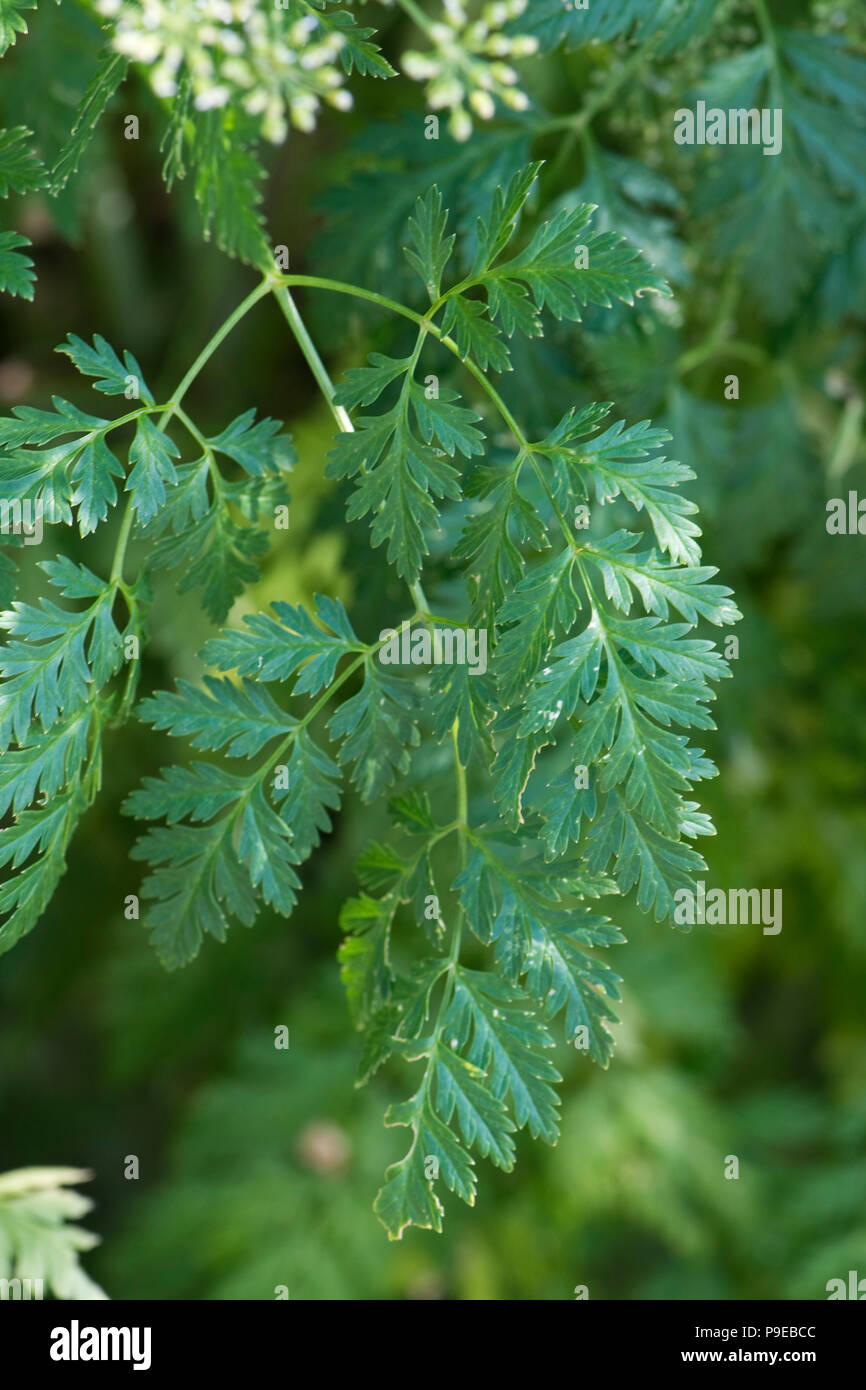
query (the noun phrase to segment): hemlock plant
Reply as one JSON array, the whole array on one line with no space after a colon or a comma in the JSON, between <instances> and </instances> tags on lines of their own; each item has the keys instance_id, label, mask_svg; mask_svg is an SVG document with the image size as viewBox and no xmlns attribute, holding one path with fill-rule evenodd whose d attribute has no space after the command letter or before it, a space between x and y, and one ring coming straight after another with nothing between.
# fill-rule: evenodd
<instances>
[{"instance_id":1,"label":"hemlock plant","mask_svg":"<svg viewBox=\"0 0 866 1390\"><path fill-rule=\"evenodd\" d=\"M116 725L133 718L179 739L178 761L129 791L124 812L146 824L137 845L144 918L160 960L172 970L267 907L288 918L301 890L300 872L348 797L388 800L394 836L368 845L356 865L361 891L343 907L340 967L362 1046L360 1082L394 1058L409 1064L415 1090L385 1118L406 1131L403 1155L388 1170L375 1209L392 1238L410 1225L441 1230L443 1189L474 1202L477 1155L510 1170L520 1128L553 1143L558 1135L556 1036L608 1065L619 979L606 956L622 938L604 900L628 893L656 920L671 919L673 894L706 867L695 842L714 831L692 789L717 771L703 747L716 682L731 673L711 634L740 618L729 591L702 562L689 462L668 458L669 431L605 402L582 402L536 431L521 382L547 331L612 314L625 354L644 295L670 302L680 254L632 204L636 176L594 145L588 122L637 61L664 57L713 28L718 3L597 4L582 12L554 3L426 6L400 1L427 47L406 53L405 73L424 82L429 111L412 116L420 130L445 113L458 151L483 137L473 126L512 112L471 219L448 164L405 208L401 265L387 265L384 285L290 272L285 247L269 245L261 213L262 149L350 104L349 77L394 77L359 6L315 0L265 10L247 3L100 0L107 49L57 159L47 168L24 125L0 133L0 193L63 192L129 68L143 74L165 121L161 147L167 186L190 180L206 237L251 266L257 280L175 384L105 337L69 335L59 348L90 386L44 408L21 404L0 422L0 497L12 552L1 557L0 760L0 951L33 930L57 888L82 818L100 792L102 761ZM241 319L277 310L297 343L337 426L326 472L345 499L347 519L369 525L370 565L391 567L405 588L405 609L387 629L359 632L341 602L323 595L309 608L282 601L236 625L230 614L287 528L294 446L282 424L248 409L234 419L192 417L186 394ZM589 41L633 43L570 129L585 145L587 197L545 206L542 163L525 157L530 140L568 127L555 116L533 127L513 59ZM201 680L139 697L141 658L156 613L150 579L162 569L198 596L215 632L201 652ZM769 32L750 78L829 112L850 72L832 40ZM352 304L410 334L402 356L375 350L333 384L294 294ZM29 528L113 529L113 562L102 571L59 554L41 564L46 590L35 603L14 597ZM34 272L25 236L0 232L0 276L8 292L32 298ZM16 0L0 0L0 49L49 17ZM811 157L795 129L785 176L792 197ZM416 749L434 744L449 754L420 788ZM661 250L662 272L635 246L641 232ZM838 147L833 183L844 190L846 151ZM748 200L733 163L729 198ZM785 294L783 266L769 294Z\"/></svg>"},{"instance_id":2,"label":"hemlock plant","mask_svg":"<svg viewBox=\"0 0 866 1390\"><path fill-rule=\"evenodd\" d=\"M0 1174L0 1300L14 1299L39 1300L48 1292L56 1298L79 1301L104 1300L107 1294L80 1268L79 1255L98 1244L98 1237L71 1223L88 1212L94 1203L71 1188L89 1180L92 1174L85 1170L55 1167L21 1169Z\"/></svg>"}]
</instances>

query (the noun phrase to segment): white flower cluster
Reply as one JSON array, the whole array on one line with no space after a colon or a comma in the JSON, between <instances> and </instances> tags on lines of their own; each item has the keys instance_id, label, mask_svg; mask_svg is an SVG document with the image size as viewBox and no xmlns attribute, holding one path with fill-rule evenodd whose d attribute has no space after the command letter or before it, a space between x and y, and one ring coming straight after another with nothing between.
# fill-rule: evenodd
<instances>
[{"instance_id":1,"label":"white flower cluster","mask_svg":"<svg viewBox=\"0 0 866 1390\"><path fill-rule=\"evenodd\" d=\"M148 65L151 84L158 97L174 96L183 77L189 78L195 108L202 111L222 107L236 99L249 115L260 118L262 136L276 144L285 140L290 123L303 131L313 130L322 101L344 111L352 106L352 96L344 85L345 73L338 60L343 41L339 34L325 29L306 7L291 0L284 5L260 4L253 0L95 0L99 12L113 21L113 48L138 63Z\"/></svg>"},{"instance_id":2,"label":"white flower cluster","mask_svg":"<svg viewBox=\"0 0 866 1390\"><path fill-rule=\"evenodd\" d=\"M494 0L483 7L480 18L471 20L464 0L445 0L442 20L425 27L434 47L432 52L409 51L403 55L403 69L409 77L427 83L427 95L432 110L450 109L449 129L456 140L465 141L472 134L472 114L484 120L490 120L495 113L497 99L513 110L526 110L530 100L518 86L518 74L504 59L524 57L537 51L538 40L530 36L509 37L501 32L504 26L527 11L529 0Z\"/></svg>"}]
</instances>

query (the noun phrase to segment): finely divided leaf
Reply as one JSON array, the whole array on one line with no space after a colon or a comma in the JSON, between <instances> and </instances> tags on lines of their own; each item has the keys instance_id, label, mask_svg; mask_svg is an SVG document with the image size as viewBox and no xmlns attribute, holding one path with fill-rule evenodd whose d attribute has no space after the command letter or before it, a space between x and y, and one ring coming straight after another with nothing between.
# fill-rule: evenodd
<instances>
[{"instance_id":1,"label":"finely divided leaf","mask_svg":"<svg viewBox=\"0 0 866 1390\"><path fill-rule=\"evenodd\" d=\"M30 144L34 133L24 126L18 126L0 131L0 197L6 197L11 193L23 194L42 187L46 176L44 165Z\"/></svg>"},{"instance_id":2,"label":"finely divided leaf","mask_svg":"<svg viewBox=\"0 0 866 1390\"><path fill-rule=\"evenodd\" d=\"M22 252L22 248L32 245L28 238L11 231L0 232L0 290L31 301L34 295L35 273L32 260Z\"/></svg>"}]
</instances>

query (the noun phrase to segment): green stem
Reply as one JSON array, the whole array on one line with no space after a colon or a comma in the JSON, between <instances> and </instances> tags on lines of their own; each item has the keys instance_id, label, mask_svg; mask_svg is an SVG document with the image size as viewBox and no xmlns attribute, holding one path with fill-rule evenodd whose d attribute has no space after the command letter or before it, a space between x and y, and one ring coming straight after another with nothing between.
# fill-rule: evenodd
<instances>
[{"instance_id":1,"label":"green stem","mask_svg":"<svg viewBox=\"0 0 866 1390\"><path fill-rule=\"evenodd\" d=\"M445 1017L454 995L456 974L462 940L465 914L458 900L456 923L453 930L448 959L442 973L446 976L432 1033L433 1041L418 1094L422 1097L426 1096L431 1082L438 1044L443 1030ZM461 868L466 868L467 822L467 791L465 770L460 760L458 746L459 720L455 720L451 730L457 787L457 818L454 824L459 836Z\"/></svg>"},{"instance_id":2,"label":"green stem","mask_svg":"<svg viewBox=\"0 0 866 1390\"><path fill-rule=\"evenodd\" d=\"M488 380L483 371L470 359L462 356L456 343L451 339L439 333L435 333L441 343L458 358L473 377L482 387L522 449L529 456L532 452L532 446L517 423L516 419L496 389Z\"/></svg>"},{"instance_id":3,"label":"green stem","mask_svg":"<svg viewBox=\"0 0 866 1390\"><path fill-rule=\"evenodd\" d=\"M281 284L290 279L292 283L321 288L331 292L358 298L370 299L416 323L422 331L434 337L457 358L478 383L491 401L518 443L521 460L525 457L532 459L533 467L552 504L569 543L576 545L566 522L556 506L546 480L532 457L533 447L526 437L513 414L495 387L490 383L485 374L471 359L462 355L458 345L429 317L437 311L447 296L436 303L425 318L383 296L360 290L351 284L317 277L296 276L290 277L280 277ZM313 372L338 421L333 400L334 387L292 300L292 316L283 309L312 368L314 363L303 346L307 343L317 365ZM342 428L351 431L354 427L347 412L343 412L349 424L342 424ZM422 338L420 333L413 360L417 360L417 355ZM296 319L304 336L299 335L295 325ZM418 604L418 597L413 589L413 597ZM418 611L425 611L427 607L425 599L424 606Z\"/></svg>"},{"instance_id":4,"label":"green stem","mask_svg":"<svg viewBox=\"0 0 866 1390\"><path fill-rule=\"evenodd\" d=\"M549 499L567 540L573 549L579 549L565 519L558 508L545 478L533 457L533 446L526 437L513 414L495 387L490 383L485 374L470 358L463 356L458 346L431 318L441 306L447 295L438 301L424 317L385 297L361 290L351 284L317 277L285 276L279 278L282 284L289 280L296 284L319 288L351 297L373 300L381 306L415 322L424 333L429 333L456 357L482 388L517 441L520 451L519 462L528 457ZM306 341L317 365L314 374L335 415L339 408L333 405L334 387L292 300L293 315L283 310L303 349ZM419 584L410 588L421 613L427 610L426 600L420 605L418 595L424 596ZM342 428L351 431L354 427L348 414L344 412L348 424L342 424ZM296 320L304 336L300 336L294 324ZM305 355L312 368L313 361L305 349ZM417 361L418 343L412 361Z\"/></svg>"},{"instance_id":5,"label":"green stem","mask_svg":"<svg viewBox=\"0 0 866 1390\"><path fill-rule=\"evenodd\" d=\"M427 331L436 331L426 320L385 297L366 292L344 283L316 277L292 276L279 276L276 285L271 277L272 292L338 425L344 433L353 433L355 428L348 410L336 403L336 392L331 378L322 360L299 311L287 287L287 282L321 288L355 297L372 299L383 307L395 310L410 318L420 326L409 369L410 374L414 371ZM408 586L420 616L428 612L428 602L418 580Z\"/></svg>"},{"instance_id":6,"label":"green stem","mask_svg":"<svg viewBox=\"0 0 866 1390\"><path fill-rule=\"evenodd\" d=\"M529 460L559 522L567 542L575 551L580 549L569 527L567 520L562 514L546 479L534 456L534 448L523 432L512 413L498 392L487 379L485 375L477 365L469 359L462 357L457 346L451 339L437 334L434 326L431 330L447 348L458 356L466 368L483 389L512 433L519 447L519 452L515 462L515 469L525 458Z\"/></svg>"},{"instance_id":7,"label":"green stem","mask_svg":"<svg viewBox=\"0 0 866 1390\"><path fill-rule=\"evenodd\" d=\"M418 615L422 617L430 617L426 596L419 582L415 581L409 584L410 593L416 605Z\"/></svg>"},{"instance_id":8,"label":"green stem","mask_svg":"<svg viewBox=\"0 0 866 1390\"><path fill-rule=\"evenodd\" d=\"M232 330L255 304L270 292L270 281L266 278L239 304L205 345L178 385L157 426L160 431L165 431L173 416L178 413L181 404L188 390L215 352ZM133 521L133 502L129 499L112 561L111 582L120 582Z\"/></svg>"},{"instance_id":9,"label":"green stem","mask_svg":"<svg viewBox=\"0 0 866 1390\"><path fill-rule=\"evenodd\" d=\"M102 437L125 424L137 419L144 415L160 413L168 408L168 404L153 404L140 406L124 415L113 419L98 429L90 432L81 438L80 443L88 443L97 438Z\"/></svg>"},{"instance_id":10,"label":"green stem","mask_svg":"<svg viewBox=\"0 0 866 1390\"><path fill-rule=\"evenodd\" d=\"M133 505L130 499L127 505L123 518L113 557L109 583L117 586L122 580L122 573L124 560L134 517Z\"/></svg>"},{"instance_id":11,"label":"green stem","mask_svg":"<svg viewBox=\"0 0 866 1390\"><path fill-rule=\"evenodd\" d=\"M263 775L278 762L293 744L299 733L309 725L316 716L328 703L333 695L368 659L370 651L366 650L349 664L314 703L303 717L293 726L291 731L275 751L265 761L259 771ZM258 777L253 785L257 785L262 777ZM244 794L246 798L252 791Z\"/></svg>"},{"instance_id":12,"label":"green stem","mask_svg":"<svg viewBox=\"0 0 866 1390\"><path fill-rule=\"evenodd\" d=\"M468 825L468 807L467 784L465 770L461 762L459 752L459 721L455 720L451 731L455 765L455 772L457 787L457 818L456 823L461 831L461 844L463 863L465 868L465 831Z\"/></svg>"},{"instance_id":13,"label":"green stem","mask_svg":"<svg viewBox=\"0 0 866 1390\"><path fill-rule=\"evenodd\" d=\"M425 317L397 301L379 293L348 283L325 277L289 274L270 277L272 286L315 288L348 295L354 298L377 304L381 308L391 311L414 322L420 326L426 322ZM298 317L294 320L281 304L283 311L293 328L297 324L302 334L309 338L296 307L293 313ZM318 357L315 349L310 341L313 354ZM281 296L277 295L278 303Z\"/></svg>"},{"instance_id":14,"label":"green stem","mask_svg":"<svg viewBox=\"0 0 866 1390\"><path fill-rule=\"evenodd\" d=\"M243 300L222 324L198 355L189 369L182 379L173 396L165 418L161 422L159 428L164 429L183 400L190 387L217 349L238 323L242 320L252 307L270 292L270 281L266 278Z\"/></svg>"},{"instance_id":15,"label":"green stem","mask_svg":"<svg viewBox=\"0 0 866 1390\"><path fill-rule=\"evenodd\" d=\"M283 285L290 284L321 289L350 297L369 300L408 319L433 336L457 357L482 386L515 436L529 452L532 448L525 440L515 419L502 399L473 361L462 356L456 343L429 319L445 300L440 300L425 317L384 296L363 290L350 284L329 279L300 276L279 276L278 284ZM333 406L334 387L291 297L286 293L291 309L285 304L281 295L275 289L275 296L301 347L314 375L342 428L350 432L354 428L347 412L343 411L347 424L335 413L342 408Z\"/></svg>"},{"instance_id":16,"label":"green stem","mask_svg":"<svg viewBox=\"0 0 866 1390\"><path fill-rule=\"evenodd\" d=\"M217 465L213 449L194 422L178 404L174 410L178 419L203 451L204 456L207 461L209 473L214 491L215 499L222 498L224 479Z\"/></svg>"},{"instance_id":17,"label":"green stem","mask_svg":"<svg viewBox=\"0 0 866 1390\"><path fill-rule=\"evenodd\" d=\"M183 410L179 404L175 403L174 412L178 419L191 436L206 453L212 451L208 442L189 415Z\"/></svg>"},{"instance_id":18,"label":"green stem","mask_svg":"<svg viewBox=\"0 0 866 1390\"><path fill-rule=\"evenodd\" d=\"M290 277L281 277L283 288L272 291L281 311L285 317L319 387L332 412L337 423L343 432L353 432L354 428L350 417L345 408L336 404L334 386L328 373L285 282ZM300 277L292 277L292 281L296 283Z\"/></svg>"}]
</instances>

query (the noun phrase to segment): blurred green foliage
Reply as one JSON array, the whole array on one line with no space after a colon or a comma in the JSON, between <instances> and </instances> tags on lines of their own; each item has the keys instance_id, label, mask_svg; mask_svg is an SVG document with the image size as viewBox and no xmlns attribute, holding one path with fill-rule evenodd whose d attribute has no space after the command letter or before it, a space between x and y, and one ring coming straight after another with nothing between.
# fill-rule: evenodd
<instances>
[{"instance_id":1,"label":"blurred green foliage","mask_svg":"<svg viewBox=\"0 0 866 1390\"><path fill-rule=\"evenodd\" d=\"M0 1168L70 1162L95 1170L93 1226L105 1239L86 1266L112 1298L273 1298L281 1285L295 1298L567 1299L583 1284L592 1298L822 1298L827 1280L866 1267L866 856L863 538L826 535L825 501L866 485L863 429L865 187L829 148L801 150L794 130L779 163L749 149L726 163L672 145L672 111L732 74L731 61L760 42L751 4L720 4L709 36L642 65L622 39L526 61L521 75L535 107L478 130L465 145L423 140L423 94L402 81L355 83L356 108L273 151L265 210L272 241L290 246L293 269L338 275L397 296L409 292L399 247L406 211L435 178L461 217L463 257L471 256L474 216L494 185L533 154L546 156L544 207L592 198L608 224L635 239L675 283L674 306L598 316L544 340L541 369L516 347L513 379L537 425L548 426L570 405L609 396L628 419L651 415L673 429L677 455L696 470L707 563L718 564L745 614L735 675L719 699L712 751L722 772L704 794L719 834L705 846L711 885L781 887L785 926L777 937L753 927L698 928L684 937L619 903L618 922L629 939L615 962L626 983L616 1058L607 1074L564 1054L563 1137L554 1151L522 1139L513 1175L488 1170L474 1211L451 1200L444 1237L413 1231L391 1246L370 1209L375 1186L402 1141L380 1125L384 1105L407 1092L399 1074L354 1091L358 1054L335 964L339 904L355 887L350 864L383 813L349 804L304 874L305 892L289 924L270 917L205 952L193 970L165 976L122 902L138 886L122 797L170 756L135 723L111 736L103 796L89 814L45 924L4 961L0 982ZM170 197L159 182L159 105L144 84L129 86L102 125L77 177L56 201L25 196L14 221L33 241L40 280L34 305L1 302L0 397L5 407L60 391L65 365L50 352L69 330L128 342L152 379L170 383L252 281L248 272L203 243L183 184ZM291 529L234 614L325 590L353 604L360 628L378 627L398 592L322 474L333 427L276 312L267 304L231 338L193 392L197 417L215 422L249 404L288 423L300 458L292 479ZM3 63L2 124L29 123L50 158L96 65L100 32L85 8L42 9ZM194 654L210 631L197 606L166 583L157 593L142 689L199 674ZM402 347L377 316L310 300L306 307L335 374L373 349ZM771 3L773 20L807 34L839 33L862 55L866 33L859 5ZM863 105L825 88L799 98L819 102L866 168ZM564 121L613 79L614 93L585 126ZM386 12L385 52L396 62L410 26ZM49 70L40 25L64 54L62 83ZM140 115L141 142L122 139L122 115ZM741 401L724 401L725 376L739 374ZM130 1154L140 1157L139 1181L122 1176ZM290 1028L289 1050L273 1047L278 1025ZM727 1156L739 1158L739 1180L725 1180Z\"/></svg>"}]
</instances>

